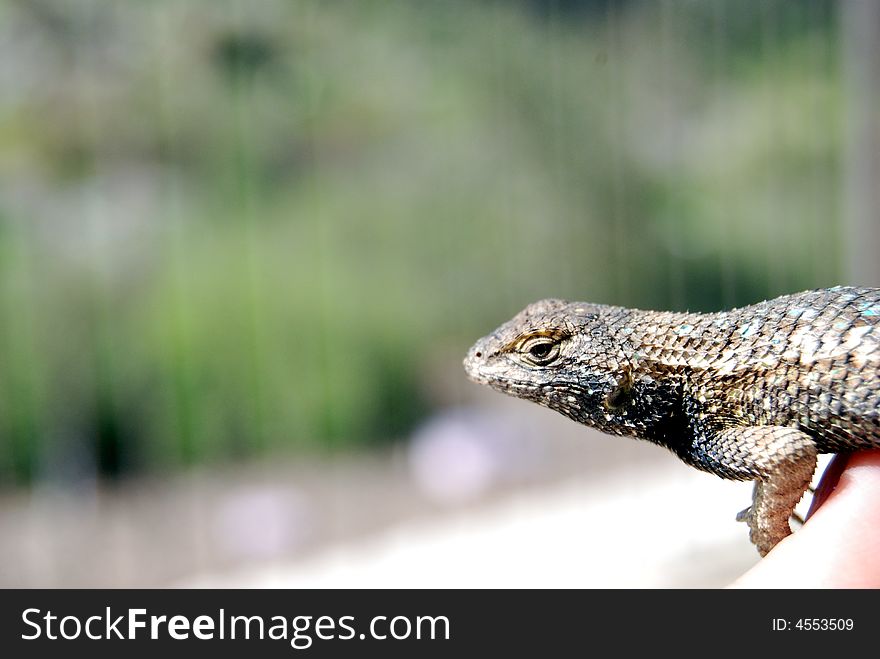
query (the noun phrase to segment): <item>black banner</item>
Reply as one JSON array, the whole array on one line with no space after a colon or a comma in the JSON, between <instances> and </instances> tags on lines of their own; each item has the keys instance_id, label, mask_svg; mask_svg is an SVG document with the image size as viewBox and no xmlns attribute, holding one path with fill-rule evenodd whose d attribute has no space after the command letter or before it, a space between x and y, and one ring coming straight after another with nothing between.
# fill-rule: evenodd
<instances>
[{"instance_id":1,"label":"black banner","mask_svg":"<svg viewBox=\"0 0 880 659\"><path fill-rule=\"evenodd\" d=\"M0 590L0 647L4 656L57 656L70 651L87 651L89 656L192 656L193 652L279 657L368 656L447 656L483 652L554 656L607 651L626 652L741 650L744 654L776 648L790 652L801 646L814 652L823 647L839 651L851 644L873 638L880 601L879 591L761 591L511 590L507 591L413 590Z\"/></svg>"}]
</instances>

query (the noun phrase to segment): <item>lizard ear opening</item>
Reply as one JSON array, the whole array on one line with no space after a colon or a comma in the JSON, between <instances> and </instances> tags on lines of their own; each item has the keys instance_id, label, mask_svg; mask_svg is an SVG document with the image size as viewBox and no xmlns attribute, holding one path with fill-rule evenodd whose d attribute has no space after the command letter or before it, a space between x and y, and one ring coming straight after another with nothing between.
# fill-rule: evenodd
<instances>
[{"instance_id":1,"label":"lizard ear opening","mask_svg":"<svg viewBox=\"0 0 880 659\"><path fill-rule=\"evenodd\" d=\"M607 395L604 401L604 406L610 411L617 411L627 404L632 398L633 381L630 371L626 370L614 389Z\"/></svg>"}]
</instances>

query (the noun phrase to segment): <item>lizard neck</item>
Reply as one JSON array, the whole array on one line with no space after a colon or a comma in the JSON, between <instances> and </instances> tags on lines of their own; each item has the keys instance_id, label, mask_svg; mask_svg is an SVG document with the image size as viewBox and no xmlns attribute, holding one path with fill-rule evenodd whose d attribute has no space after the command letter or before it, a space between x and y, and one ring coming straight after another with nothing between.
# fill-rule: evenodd
<instances>
[{"instance_id":1,"label":"lizard neck","mask_svg":"<svg viewBox=\"0 0 880 659\"><path fill-rule=\"evenodd\" d=\"M591 424L605 432L646 440L668 448L684 459L690 453L692 435L687 407L685 403L688 366L688 335L694 331L705 331L704 326L713 319L710 315L678 312L655 312L636 310L626 310L626 314L614 323L613 345L619 346L619 361L624 367L614 375L615 382L601 409L596 410ZM669 337L674 337L671 347Z\"/></svg>"},{"instance_id":2,"label":"lizard neck","mask_svg":"<svg viewBox=\"0 0 880 659\"><path fill-rule=\"evenodd\" d=\"M643 363L633 374L629 386L625 383L612 393L600 413L601 417L596 424L603 431L642 439L667 447L679 454L687 449L689 433L688 421L683 402L683 380L678 374L671 372L660 375L656 372L645 371Z\"/></svg>"}]
</instances>

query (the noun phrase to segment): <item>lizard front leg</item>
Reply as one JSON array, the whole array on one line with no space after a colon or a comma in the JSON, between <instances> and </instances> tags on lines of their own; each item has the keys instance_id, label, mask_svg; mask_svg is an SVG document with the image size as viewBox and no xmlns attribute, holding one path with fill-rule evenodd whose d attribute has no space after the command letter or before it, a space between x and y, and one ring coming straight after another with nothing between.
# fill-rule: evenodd
<instances>
[{"instance_id":1,"label":"lizard front leg","mask_svg":"<svg viewBox=\"0 0 880 659\"><path fill-rule=\"evenodd\" d=\"M809 486L817 463L817 447L809 436L795 428L772 426L735 427L720 429L710 437L703 448L712 456L733 468L738 475L755 480L752 505L737 516L738 521L746 521L750 530L750 539L763 557L777 544L792 532L789 521L795 507Z\"/></svg>"}]
</instances>

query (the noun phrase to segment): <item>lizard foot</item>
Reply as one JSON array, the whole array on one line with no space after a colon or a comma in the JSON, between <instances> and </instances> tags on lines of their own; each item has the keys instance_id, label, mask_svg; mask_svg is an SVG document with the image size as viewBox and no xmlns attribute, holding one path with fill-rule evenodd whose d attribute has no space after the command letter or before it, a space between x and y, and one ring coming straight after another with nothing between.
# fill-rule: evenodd
<instances>
[{"instance_id":1,"label":"lizard foot","mask_svg":"<svg viewBox=\"0 0 880 659\"><path fill-rule=\"evenodd\" d=\"M727 464L735 465L745 478L753 479L755 483L752 505L737 515L737 520L747 522L751 540L762 557L766 555L774 546L792 532L790 521L795 506L809 486L816 464L817 448L810 437L796 428L772 426L752 426L746 427L730 426L709 437L708 447L714 455L723 455Z\"/></svg>"}]
</instances>

